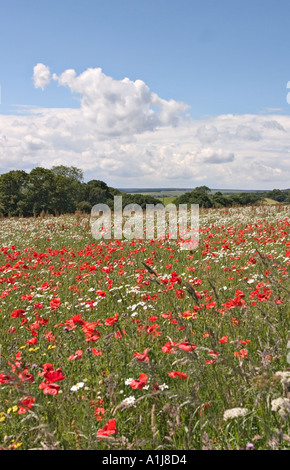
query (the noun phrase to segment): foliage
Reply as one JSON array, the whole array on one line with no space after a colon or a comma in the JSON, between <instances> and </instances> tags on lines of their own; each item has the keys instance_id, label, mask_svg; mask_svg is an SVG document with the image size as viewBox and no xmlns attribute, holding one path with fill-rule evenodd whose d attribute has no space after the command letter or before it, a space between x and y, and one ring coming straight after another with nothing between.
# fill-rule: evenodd
<instances>
[{"instance_id":1,"label":"foliage","mask_svg":"<svg viewBox=\"0 0 290 470\"><path fill-rule=\"evenodd\" d=\"M11 171L0 176L0 214L3 216L21 216L25 217L38 216L42 213L57 215L74 213L77 209L86 213L90 213L93 206L100 203L108 204L112 208L115 195L123 195L123 207L130 203L138 203L145 209L146 203L151 203L156 204L160 201L150 196L136 195L131 195L121 192L114 188L108 187L106 183L100 180L91 180L86 183L83 180L83 175L82 171L72 166L68 167L60 165L47 169L40 167L35 168L28 175L24 170Z\"/></svg>"}]
</instances>

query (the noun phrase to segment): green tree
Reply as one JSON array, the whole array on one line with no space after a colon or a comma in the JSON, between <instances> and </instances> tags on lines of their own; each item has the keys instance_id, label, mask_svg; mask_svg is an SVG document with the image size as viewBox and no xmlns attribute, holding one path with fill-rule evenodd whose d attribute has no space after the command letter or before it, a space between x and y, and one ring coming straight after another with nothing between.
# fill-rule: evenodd
<instances>
[{"instance_id":1,"label":"green tree","mask_svg":"<svg viewBox=\"0 0 290 470\"><path fill-rule=\"evenodd\" d=\"M175 201L176 204L198 204L200 207L209 208L213 206L213 201L209 193L210 193L210 189L206 186L201 186L195 188L190 192L184 194L177 198Z\"/></svg>"},{"instance_id":2,"label":"green tree","mask_svg":"<svg viewBox=\"0 0 290 470\"><path fill-rule=\"evenodd\" d=\"M0 176L0 200L1 212L5 216L9 215L14 216L25 215L25 206L24 202L26 193L26 189L29 177L25 171L21 170L13 170Z\"/></svg>"},{"instance_id":3,"label":"green tree","mask_svg":"<svg viewBox=\"0 0 290 470\"><path fill-rule=\"evenodd\" d=\"M83 182L83 171L73 166L69 166L60 165L56 166L52 166L51 171L56 175L64 176L65 177L78 182Z\"/></svg>"},{"instance_id":4,"label":"green tree","mask_svg":"<svg viewBox=\"0 0 290 470\"><path fill-rule=\"evenodd\" d=\"M30 172L29 176L29 180L27 185L26 204L27 209L30 215L37 216L43 211L53 214L55 213L56 201L56 197L55 193L56 189L56 183L55 174L51 170L42 168L43 167L37 167Z\"/></svg>"},{"instance_id":5,"label":"green tree","mask_svg":"<svg viewBox=\"0 0 290 470\"><path fill-rule=\"evenodd\" d=\"M286 191L283 191L279 189L273 189L273 190L266 193L266 197L274 200L279 202L283 202L286 201L287 197L287 195Z\"/></svg>"}]
</instances>

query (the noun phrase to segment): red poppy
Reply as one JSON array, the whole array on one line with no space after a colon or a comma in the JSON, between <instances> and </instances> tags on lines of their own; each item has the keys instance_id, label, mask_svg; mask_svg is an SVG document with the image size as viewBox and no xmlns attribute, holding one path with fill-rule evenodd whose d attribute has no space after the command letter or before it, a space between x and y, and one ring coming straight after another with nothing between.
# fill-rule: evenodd
<instances>
[{"instance_id":1,"label":"red poppy","mask_svg":"<svg viewBox=\"0 0 290 470\"><path fill-rule=\"evenodd\" d=\"M6 384L12 381L12 378L9 376L3 373L0 373L0 384Z\"/></svg>"},{"instance_id":2,"label":"red poppy","mask_svg":"<svg viewBox=\"0 0 290 470\"><path fill-rule=\"evenodd\" d=\"M224 336L217 342L222 343L227 343L228 341L228 336Z\"/></svg>"},{"instance_id":3,"label":"red poppy","mask_svg":"<svg viewBox=\"0 0 290 470\"><path fill-rule=\"evenodd\" d=\"M11 313L11 317L14 318L24 318L25 316L24 317L25 310L21 309L17 309L15 310Z\"/></svg>"},{"instance_id":4,"label":"red poppy","mask_svg":"<svg viewBox=\"0 0 290 470\"><path fill-rule=\"evenodd\" d=\"M176 342L168 342L162 347L162 351L165 353L172 353L176 350L173 348L179 344Z\"/></svg>"},{"instance_id":5,"label":"red poppy","mask_svg":"<svg viewBox=\"0 0 290 470\"><path fill-rule=\"evenodd\" d=\"M112 317L110 317L105 320L105 325L107 326L112 325L118 321L118 313L117 313Z\"/></svg>"},{"instance_id":6,"label":"red poppy","mask_svg":"<svg viewBox=\"0 0 290 470\"><path fill-rule=\"evenodd\" d=\"M68 359L69 360L71 361L77 359L81 359L83 352L82 350L77 350L74 354L69 356Z\"/></svg>"},{"instance_id":7,"label":"red poppy","mask_svg":"<svg viewBox=\"0 0 290 470\"><path fill-rule=\"evenodd\" d=\"M188 375L182 372L177 371L173 371L173 372L168 373L168 375L170 378L174 378L177 377L184 380L188 377Z\"/></svg>"},{"instance_id":8,"label":"red poppy","mask_svg":"<svg viewBox=\"0 0 290 470\"><path fill-rule=\"evenodd\" d=\"M44 378L49 382L54 382L62 380L64 380L65 376L62 371L61 368L57 368L59 369L47 371L43 373Z\"/></svg>"},{"instance_id":9,"label":"red poppy","mask_svg":"<svg viewBox=\"0 0 290 470\"><path fill-rule=\"evenodd\" d=\"M28 410L32 408L34 401L35 403L35 398L29 395L30 396L25 396L19 401L18 406L19 407L18 414L23 414L27 412Z\"/></svg>"},{"instance_id":10,"label":"red poppy","mask_svg":"<svg viewBox=\"0 0 290 470\"><path fill-rule=\"evenodd\" d=\"M97 437L100 439L116 434L117 434L116 424L116 420L114 419L110 419L103 427L97 431Z\"/></svg>"},{"instance_id":11,"label":"red poppy","mask_svg":"<svg viewBox=\"0 0 290 470\"><path fill-rule=\"evenodd\" d=\"M136 357L138 361L143 362L148 362L149 360L149 356L147 354L149 350L149 348L147 348L142 352L144 353L140 353L136 352L134 353L134 357Z\"/></svg>"},{"instance_id":12,"label":"red poppy","mask_svg":"<svg viewBox=\"0 0 290 470\"><path fill-rule=\"evenodd\" d=\"M97 290L96 293L101 297L106 297L106 293L105 292L101 290Z\"/></svg>"},{"instance_id":13,"label":"red poppy","mask_svg":"<svg viewBox=\"0 0 290 470\"><path fill-rule=\"evenodd\" d=\"M102 354L102 352L94 348L92 348L92 353L97 356L103 355Z\"/></svg>"},{"instance_id":14,"label":"red poppy","mask_svg":"<svg viewBox=\"0 0 290 470\"><path fill-rule=\"evenodd\" d=\"M30 339L25 342L29 345L36 345L38 341L36 337L34 337Z\"/></svg>"},{"instance_id":15,"label":"red poppy","mask_svg":"<svg viewBox=\"0 0 290 470\"><path fill-rule=\"evenodd\" d=\"M183 298L185 294L183 290L179 289L177 289L175 293L176 293L177 298L181 299Z\"/></svg>"},{"instance_id":16,"label":"red poppy","mask_svg":"<svg viewBox=\"0 0 290 470\"><path fill-rule=\"evenodd\" d=\"M130 386L134 389L143 389L144 387L147 383L147 375L143 373L142 372L139 376L139 379L134 379L130 382Z\"/></svg>"},{"instance_id":17,"label":"red poppy","mask_svg":"<svg viewBox=\"0 0 290 470\"><path fill-rule=\"evenodd\" d=\"M102 407L98 407L98 405L95 409L94 414L97 421L101 421L103 420L103 416L105 413L105 409Z\"/></svg>"},{"instance_id":18,"label":"red poppy","mask_svg":"<svg viewBox=\"0 0 290 470\"><path fill-rule=\"evenodd\" d=\"M178 344L178 348L187 352L195 350L197 346L191 343L187 342L183 342Z\"/></svg>"},{"instance_id":19,"label":"red poppy","mask_svg":"<svg viewBox=\"0 0 290 470\"><path fill-rule=\"evenodd\" d=\"M53 311L58 308L59 308L59 307L61 304L61 302L59 298L55 298L50 301L50 306L52 310Z\"/></svg>"},{"instance_id":20,"label":"red poppy","mask_svg":"<svg viewBox=\"0 0 290 470\"><path fill-rule=\"evenodd\" d=\"M60 388L61 387L57 384L49 383L44 381L39 385L39 389L42 389L44 394L53 395L57 395Z\"/></svg>"}]
</instances>

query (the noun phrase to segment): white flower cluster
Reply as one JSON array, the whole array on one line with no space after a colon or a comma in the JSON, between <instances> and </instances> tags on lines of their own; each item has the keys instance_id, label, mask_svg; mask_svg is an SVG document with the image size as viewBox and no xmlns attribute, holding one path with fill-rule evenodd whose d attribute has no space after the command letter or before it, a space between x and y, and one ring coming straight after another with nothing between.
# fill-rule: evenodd
<instances>
[{"instance_id":1,"label":"white flower cluster","mask_svg":"<svg viewBox=\"0 0 290 470\"><path fill-rule=\"evenodd\" d=\"M224 412L223 418L225 421L229 419L233 419L238 417L245 416L248 412L249 410L246 408L231 408L233 409L229 409Z\"/></svg>"},{"instance_id":2,"label":"white flower cluster","mask_svg":"<svg viewBox=\"0 0 290 470\"><path fill-rule=\"evenodd\" d=\"M278 412L282 419L286 419L290 413L290 399L288 398L279 397L279 398L272 400L271 405L272 412L273 411Z\"/></svg>"},{"instance_id":3,"label":"white flower cluster","mask_svg":"<svg viewBox=\"0 0 290 470\"><path fill-rule=\"evenodd\" d=\"M126 398L120 403L123 405L130 405L134 403L136 399L134 398L136 397L130 396Z\"/></svg>"}]
</instances>

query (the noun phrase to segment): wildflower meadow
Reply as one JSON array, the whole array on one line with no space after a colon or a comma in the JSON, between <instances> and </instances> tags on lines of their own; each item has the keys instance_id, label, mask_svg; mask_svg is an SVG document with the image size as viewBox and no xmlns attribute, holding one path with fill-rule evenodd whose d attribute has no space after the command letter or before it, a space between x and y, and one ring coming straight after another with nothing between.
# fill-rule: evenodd
<instances>
[{"instance_id":1,"label":"wildflower meadow","mask_svg":"<svg viewBox=\"0 0 290 470\"><path fill-rule=\"evenodd\" d=\"M28 450L237 450L241 449L276 450L290 449L290 354L289 266L290 262L289 205L271 205L199 210L199 245L194 250L181 250L180 240L163 237L95 240L91 232L90 215L77 212L72 215L4 218L0 220L0 296L0 449Z\"/></svg>"}]
</instances>

